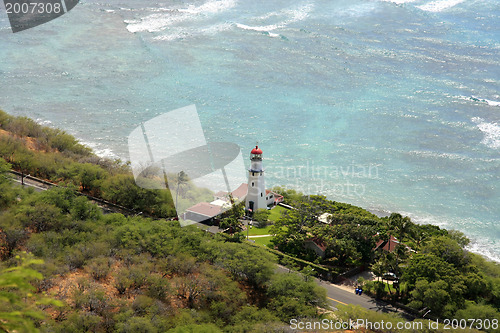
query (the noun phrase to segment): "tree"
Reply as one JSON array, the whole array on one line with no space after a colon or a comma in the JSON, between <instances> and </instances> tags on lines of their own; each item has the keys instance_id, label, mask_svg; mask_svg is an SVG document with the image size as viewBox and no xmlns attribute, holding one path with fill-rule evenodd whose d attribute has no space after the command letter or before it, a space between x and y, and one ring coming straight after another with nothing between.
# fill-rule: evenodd
<instances>
[{"instance_id":1,"label":"tree","mask_svg":"<svg viewBox=\"0 0 500 333\"><path fill-rule=\"evenodd\" d=\"M222 332L216 325L207 323L209 324L191 324L178 326L168 331L168 333L222 333Z\"/></svg>"},{"instance_id":2,"label":"tree","mask_svg":"<svg viewBox=\"0 0 500 333\"><path fill-rule=\"evenodd\" d=\"M453 264L456 268L461 268L465 266L471 262L471 258L467 250L463 249L457 241L451 238L444 236L439 236L437 237L432 237L423 247L421 252L425 254L433 254L443 259L447 262Z\"/></svg>"},{"instance_id":3,"label":"tree","mask_svg":"<svg viewBox=\"0 0 500 333\"><path fill-rule=\"evenodd\" d=\"M275 223L270 229L270 233L276 235L272 238L271 243L278 247L279 250L286 253L297 255L303 254L304 250L304 242L310 236L307 236L308 227L313 226L316 222L316 216L313 208L309 202L303 202L298 207L298 209L286 211Z\"/></svg>"},{"instance_id":4,"label":"tree","mask_svg":"<svg viewBox=\"0 0 500 333\"><path fill-rule=\"evenodd\" d=\"M10 268L5 268L0 271L0 305L0 330L7 332L12 332L16 331L23 332L37 332L34 322L45 318L45 314L37 308L37 305L51 305L59 307L63 305L62 302L38 295L33 294L35 289L30 282L34 280L39 280L44 277L30 266L43 264L42 260L37 260L23 252L21 256L17 256L18 261L18 265Z\"/></svg>"},{"instance_id":5,"label":"tree","mask_svg":"<svg viewBox=\"0 0 500 333\"><path fill-rule=\"evenodd\" d=\"M10 212L0 215L0 243L4 250L2 254L2 258L7 258L11 257L15 249L27 238L28 234L24 227L22 225L18 218L14 217Z\"/></svg>"},{"instance_id":6,"label":"tree","mask_svg":"<svg viewBox=\"0 0 500 333\"><path fill-rule=\"evenodd\" d=\"M16 217L20 220L24 227L29 228L34 232L42 232L52 230L59 231L63 227L66 222L66 217L61 214L61 210L57 207L51 204L41 202L37 202L34 206L27 206L21 207L16 215Z\"/></svg>"},{"instance_id":7,"label":"tree","mask_svg":"<svg viewBox=\"0 0 500 333\"><path fill-rule=\"evenodd\" d=\"M102 210L95 204L90 202L87 198L83 196L79 196L73 200L71 209L70 210L72 217L77 220L91 220L98 221L102 216Z\"/></svg>"},{"instance_id":8,"label":"tree","mask_svg":"<svg viewBox=\"0 0 500 333\"><path fill-rule=\"evenodd\" d=\"M306 282L312 280L311 277L313 277L317 275L317 272L309 265L300 270L301 274L302 272L303 277Z\"/></svg>"},{"instance_id":9,"label":"tree","mask_svg":"<svg viewBox=\"0 0 500 333\"><path fill-rule=\"evenodd\" d=\"M432 314L436 316L440 316L444 314L447 305L451 305L450 295L448 292L448 285L445 281L441 280L429 283L426 279L419 279L416 283L415 289L410 293L414 300L409 305L415 309L419 310L425 306L430 309ZM449 312L445 315L452 315Z\"/></svg>"},{"instance_id":10,"label":"tree","mask_svg":"<svg viewBox=\"0 0 500 333\"><path fill-rule=\"evenodd\" d=\"M401 282L406 283L410 292L410 301L422 301L422 305L429 306L427 302L433 302L433 314L436 315L450 316L458 309L464 306L467 289L465 277L451 264L432 254L421 254L419 253L412 256L408 261L401 278ZM419 304L413 303L413 307L417 308Z\"/></svg>"},{"instance_id":11,"label":"tree","mask_svg":"<svg viewBox=\"0 0 500 333\"><path fill-rule=\"evenodd\" d=\"M210 259L216 264L226 269L232 274L235 279L245 281L256 288L263 287L273 274L276 260L275 256L264 249L246 244L238 243L226 243L222 246L217 244L211 244L204 249L209 252Z\"/></svg>"},{"instance_id":12,"label":"tree","mask_svg":"<svg viewBox=\"0 0 500 333\"><path fill-rule=\"evenodd\" d=\"M487 332L498 332L498 325L496 328L491 326L491 323L487 328L486 323L491 322L496 319L500 323L500 312L491 305L482 304L478 304L470 301L466 303L465 309L459 309L453 317L459 320L463 319L467 321L470 319L474 319L478 322L484 323L482 328Z\"/></svg>"},{"instance_id":13,"label":"tree","mask_svg":"<svg viewBox=\"0 0 500 333\"><path fill-rule=\"evenodd\" d=\"M465 234L457 230L448 230L448 237L456 241L459 246L463 248L465 248L470 242L470 241L465 235Z\"/></svg>"},{"instance_id":14,"label":"tree","mask_svg":"<svg viewBox=\"0 0 500 333\"><path fill-rule=\"evenodd\" d=\"M88 192L94 195L99 195L100 182L107 177L107 173L100 166L88 163L82 164L75 164L77 176L76 176L80 184L81 188L83 192Z\"/></svg>"},{"instance_id":15,"label":"tree","mask_svg":"<svg viewBox=\"0 0 500 333\"><path fill-rule=\"evenodd\" d=\"M222 214L222 218L219 223L219 227L224 229L225 228L230 228L230 232L234 233L241 231L242 227L240 219L244 214L244 209L243 202L236 204L231 194L229 194L230 204L231 202L231 207L226 211Z\"/></svg>"},{"instance_id":16,"label":"tree","mask_svg":"<svg viewBox=\"0 0 500 333\"><path fill-rule=\"evenodd\" d=\"M153 324L149 318L132 316L128 318L125 322L118 323L116 326L116 332L121 333L157 333L158 330Z\"/></svg>"},{"instance_id":17,"label":"tree","mask_svg":"<svg viewBox=\"0 0 500 333\"><path fill-rule=\"evenodd\" d=\"M0 209L6 208L9 204L15 200L15 193L12 189L9 172L11 168L11 165L7 163L4 159L0 158Z\"/></svg>"},{"instance_id":18,"label":"tree","mask_svg":"<svg viewBox=\"0 0 500 333\"><path fill-rule=\"evenodd\" d=\"M178 197L181 186L186 185L189 180L188 176L187 175L184 171L180 171L177 175L177 180L176 197L175 206L177 209L178 205Z\"/></svg>"},{"instance_id":19,"label":"tree","mask_svg":"<svg viewBox=\"0 0 500 333\"><path fill-rule=\"evenodd\" d=\"M268 219L270 214L270 211L266 209L258 209L253 213L252 220L258 223L257 224L256 226L259 228L263 228L266 227L268 223Z\"/></svg>"},{"instance_id":20,"label":"tree","mask_svg":"<svg viewBox=\"0 0 500 333\"><path fill-rule=\"evenodd\" d=\"M32 173L36 168L36 160L34 156L34 154L29 151L26 150L24 151L17 152L13 155L15 155L14 159L12 162L14 166L18 168L21 172L21 182L24 186L24 182L25 174L31 171Z\"/></svg>"},{"instance_id":21,"label":"tree","mask_svg":"<svg viewBox=\"0 0 500 333\"><path fill-rule=\"evenodd\" d=\"M288 274L274 274L270 281L267 290L267 295L269 298L268 308L272 309L282 321L287 321L292 318L303 317L315 317L317 314L318 307L326 307L326 290L318 286L313 280L306 281L296 273Z\"/></svg>"},{"instance_id":22,"label":"tree","mask_svg":"<svg viewBox=\"0 0 500 333\"><path fill-rule=\"evenodd\" d=\"M400 214L396 213L392 213L389 218L388 223L388 231L389 235L395 234L398 239L403 242L413 225L409 217L404 217Z\"/></svg>"},{"instance_id":23,"label":"tree","mask_svg":"<svg viewBox=\"0 0 500 333\"><path fill-rule=\"evenodd\" d=\"M73 201L76 197L75 191L70 187L54 187L50 189L41 193L39 199L41 202L54 205L60 209L62 213L69 213L72 207Z\"/></svg>"}]
</instances>

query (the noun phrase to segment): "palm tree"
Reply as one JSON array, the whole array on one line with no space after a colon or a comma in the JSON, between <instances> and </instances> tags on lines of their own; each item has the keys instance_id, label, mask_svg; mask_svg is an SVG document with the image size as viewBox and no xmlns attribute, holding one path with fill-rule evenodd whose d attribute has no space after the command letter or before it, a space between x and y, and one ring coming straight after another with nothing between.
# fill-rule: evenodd
<instances>
[{"instance_id":1,"label":"palm tree","mask_svg":"<svg viewBox=\"0 0 500 333\"><path fill-rule=\"evenodd\" d=\"M178 208L178 196L181 185L187 184L187 183L189 179L187 175L184 171L180 171L177 176L177 182L176 197L175 206L177 210Z\"/></svg>"}]
</instances>

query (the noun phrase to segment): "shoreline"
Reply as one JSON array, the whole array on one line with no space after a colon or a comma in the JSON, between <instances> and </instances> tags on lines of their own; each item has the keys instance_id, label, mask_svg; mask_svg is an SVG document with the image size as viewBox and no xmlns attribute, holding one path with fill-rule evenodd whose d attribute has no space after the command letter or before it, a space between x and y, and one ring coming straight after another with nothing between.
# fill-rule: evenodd
<instances>
[{"instance_id":1,"label":"shoreline","mask_svg":"<svg viewBox=\"0 0 500 333\"><path fill-rule=\"evenodd\" d=\"M470 244L465 248L469 251L483 257L487 260L500 264L500 253L490 253L485 250L481 250L482 247L487 248L487 244L482 244L477 238L473 238L466 234L470 241ZM112 148L95 149L102 144L94 143L77 138L80 143L92 149L93 153L102 158L106 158L114 160L119 159L122 161L128 161L128 158L121 158L120 155L116 154ZM436 223L432 223L423 218L421 219L413 214L399 212L401 215L410 217L413 222L419 224L431 224L447 230L457 230L463 232L463 231L456 229L450 229ZM366 208L360 205L360 207L366 210L380 218L387 217L393 212L379 208ZM345 202L356 206L358 205L347 202Z\"/></svg>"}]
</instances>

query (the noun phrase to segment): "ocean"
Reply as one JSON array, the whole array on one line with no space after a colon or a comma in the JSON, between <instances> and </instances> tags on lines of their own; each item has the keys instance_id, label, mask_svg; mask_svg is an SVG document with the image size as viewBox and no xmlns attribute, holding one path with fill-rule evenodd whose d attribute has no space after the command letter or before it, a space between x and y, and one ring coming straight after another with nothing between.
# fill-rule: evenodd
<instances>
[{"instance_id":1,"label":"ocean","mask_svg":"<svg viewBox=\"0 0 500 333\"><path fill-rule=\"evenodd\" d=\"M399 211L419 223L430 223L464 232L471 240L470 249L500 263L500 3L496 0L300 0L280 1L206 0L199 1L85 0L61 18L13 35L4 8L0 9L0 108L12 114L32 117L41 123L65 129L103 156L128 160L127 136L140 124L166 112L192 104L196 105L207 141L236 143L241 147L248 166L248 154L257 142L263 150L267 187L281 185L384 212Z\"/></svg>"}]
</instances>

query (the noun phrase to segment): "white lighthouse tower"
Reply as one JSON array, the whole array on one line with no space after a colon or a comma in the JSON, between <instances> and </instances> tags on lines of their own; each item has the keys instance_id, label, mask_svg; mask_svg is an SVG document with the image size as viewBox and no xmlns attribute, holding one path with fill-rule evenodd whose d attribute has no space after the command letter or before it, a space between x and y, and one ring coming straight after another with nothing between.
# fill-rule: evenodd
<instances>
[{"instance_id":1,"label":"white lighthouse tower","mask_svg":"<svg viewBox=\"0 0 500 333\"><path fill-rule=\"evenodd\" d=\"M245 206L247 210L255 211L258 209L267 209L267 203L266 190L264 176L264 171L262 163L262 151L257 145L251 152L250 156L251 164L249 171L248 182L248 192L246 198L246 202Z\"/></svg>"}]
</instances>

